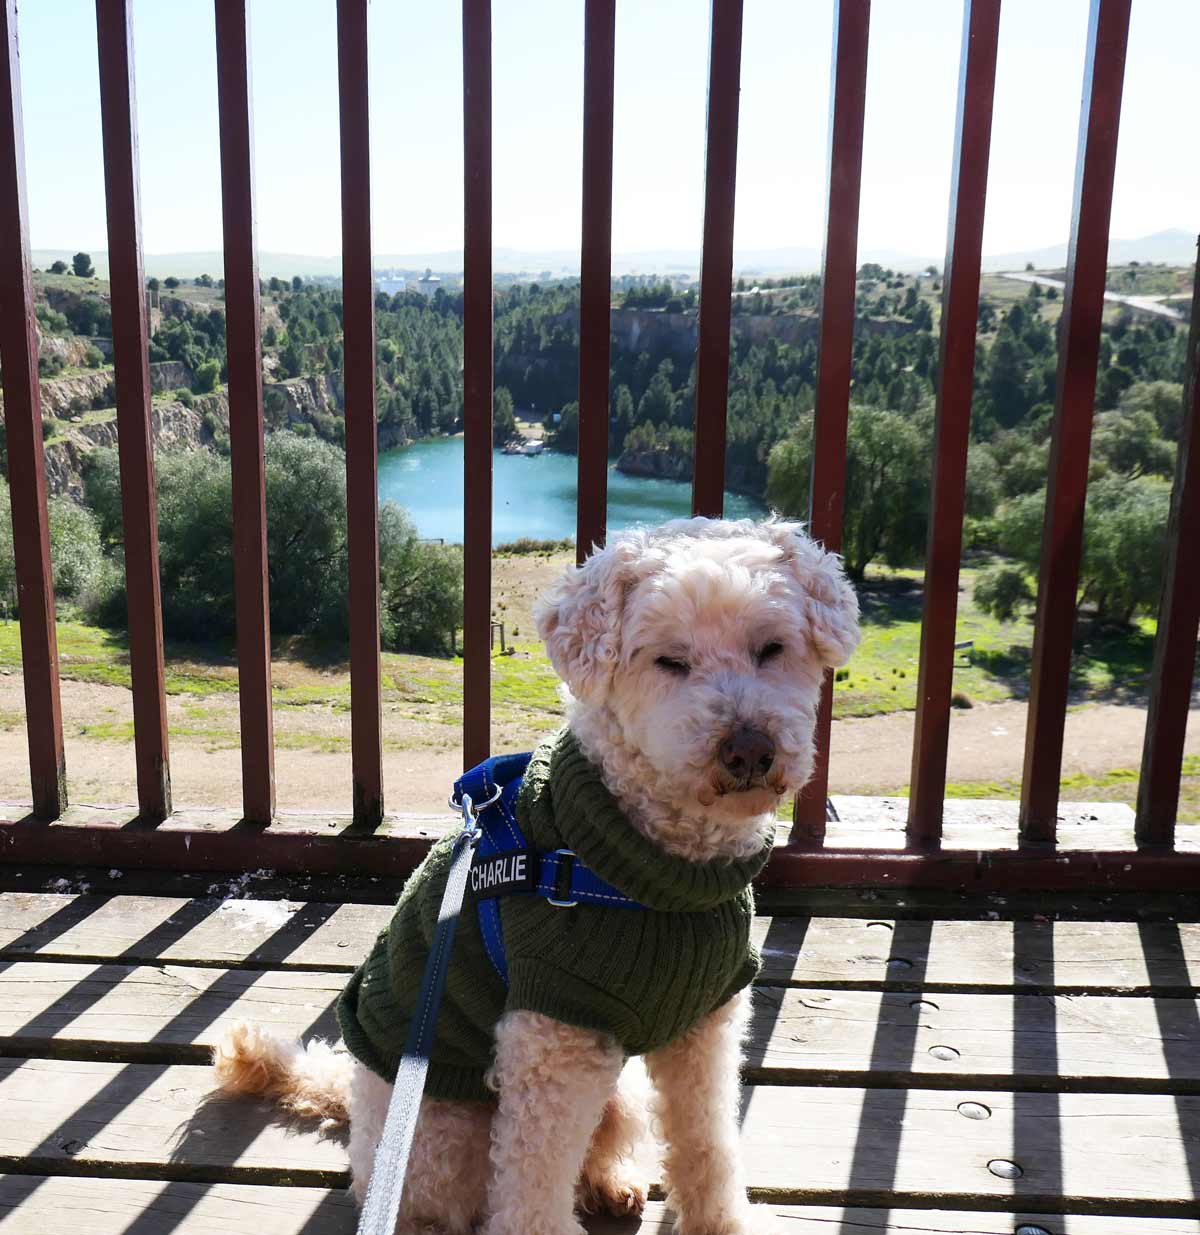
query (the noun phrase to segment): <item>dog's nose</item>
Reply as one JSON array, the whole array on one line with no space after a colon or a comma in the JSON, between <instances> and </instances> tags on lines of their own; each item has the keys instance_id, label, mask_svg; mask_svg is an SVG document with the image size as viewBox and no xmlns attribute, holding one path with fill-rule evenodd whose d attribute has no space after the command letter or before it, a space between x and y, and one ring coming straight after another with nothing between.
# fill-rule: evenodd
<instances>
[{"instance_id":1,"label":"dog's nose","mask_svg":"<svg viewBox=\"0 0 1200 1235\"><path fill-rule=\"evenodd\" d=\"M765 775L771 768L775 754L775 744L769 736L757 729L741 726L730 733L720 744L718 755L723 768L739 781L748 781L759 775Z\"/></svg>"}]
</instances>

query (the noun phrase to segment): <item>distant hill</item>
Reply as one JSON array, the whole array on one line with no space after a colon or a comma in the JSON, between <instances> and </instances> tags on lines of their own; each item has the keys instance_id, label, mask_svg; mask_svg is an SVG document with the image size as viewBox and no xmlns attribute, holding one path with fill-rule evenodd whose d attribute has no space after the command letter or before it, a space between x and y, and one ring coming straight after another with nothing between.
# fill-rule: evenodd
<instances>
[{"instance_id":1,"label":"distant hill","mask_svg":"<svg viewBox=\"0 0 1200 1235\"><path fill-rule=\"evenodd\" d=\"M1113 266L1135 261L1181 266L1196 260L1196 235L1183 229L1169 229L1134 239L1112 239L1108 259ZM820 269L821 251L808 245L736 252L736 271L747 275L815 272ZM500 247L494 251L494 269L499 273L537 275L545 270L558 277L579 273L578 250L525 250ZM699 273L700 253L695 248L615 253L611 262L614 276L636 273ZM341 274L341 257L262 251L258 257L262 277L335 277ZM218 250L145 255L147 275L192 278L206 273L218 278L223 274L223 256ZM461 249L400 254L375 254L375 269L419 273L429 268L439 273L461 274L463 262ZM1066 262L1066 243L985 256L982 264L985 271L1021 269L1030 261L1038 269L1061 268ZM862 250L859 263L870 261L901 271L918 271L931 264L941 266L944 254L915 255L892 250ZM33 250L33 265L45 269L57 259L70 263L73 250ZM108 277L107 253L99 250L91 254L98 276Z\"/></svg>"}]
</instances>

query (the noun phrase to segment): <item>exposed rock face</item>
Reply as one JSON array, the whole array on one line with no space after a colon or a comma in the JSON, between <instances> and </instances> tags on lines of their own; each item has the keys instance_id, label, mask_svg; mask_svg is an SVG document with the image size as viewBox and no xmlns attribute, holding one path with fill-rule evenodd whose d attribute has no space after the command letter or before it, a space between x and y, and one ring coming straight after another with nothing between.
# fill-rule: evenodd
<instances>
[{"instance_id":1,"label":"exposed rock face","mask_svg":"<svg viewBox=\"0 0 1200 1235\"><path fill-rule=\"evenodd\" d=\"M264 382L264 405L268 426L281 427L299 422L310 423L314 415L340 415L342 410L342 396L340 378L330 375L317 377L299 377L277 382Z\"/></svg>"},{"instance_id":2,"label":"exposed rock face","mask_svg":"<svg viewBox=\"0 0 1200 1235\"><path fill-rule=\"evenodd\" d=\"M157 401L152 404L151 416L156 450L191 449L211 446L214 438L212 428L228 433L228 402L224 393L196 397L191 408L177 402ZM60 435L46 443L45 459L48 488L52 494L67 494L77 499L82 497L82 466L85 456L98 448L117 446L117 415L114 408L106 419L66 425Z\"/></svg>"},{"instance_id":3,"label":"exposed rock face","mask_svg":"<svg viewBox=\"0 0 1200 1235\"><path fill-rule=\"evenodd\" d=\"M94 347L108 360L112 357L112 342L109 338L72 335L68 336L53 335L39 332L39 358L59 357L66 366L84 368L87 364L87 355L90 349Z\"/></svg>"},{"instance_id":4,"label":"exposed rock face","mask_svg":"<svg viewBox=\"0 0 1200 1235\"><path fill-rule=\"evenodd\" d=\"M42 416L58 419L69 419L89 410L115 406L114 374L112 369L99 369L88 373L46 380L41 383Z\"/></svg>"}]
</instances>

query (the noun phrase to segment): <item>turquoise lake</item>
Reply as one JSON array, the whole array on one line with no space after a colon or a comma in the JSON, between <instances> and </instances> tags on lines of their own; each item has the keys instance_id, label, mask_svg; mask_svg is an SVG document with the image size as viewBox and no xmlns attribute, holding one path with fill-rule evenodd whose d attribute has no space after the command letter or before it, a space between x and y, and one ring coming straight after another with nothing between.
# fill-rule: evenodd
<instances>
[{"instance_id":1,"label":"turquoise lake","mask_svg":"<svg viewBox=\"0 0 1200 1235\"><path fill-rule=\"evenodd\" d=\"M576 528L576 456L549 452L533 457L493 453L493 544L507 543L523 537L554 540L573 536ZM463 438L426 439L403 449L381 453L379 460L379 499L392 500L408 509L422 537L463 541ZM626 475L609 466L608 524L613 530L639 523L655 523L690 513L690 484ZM765 509L753 499L727 492L725 506L727 517L760 517Z\"/></svg>"}]
</instances>

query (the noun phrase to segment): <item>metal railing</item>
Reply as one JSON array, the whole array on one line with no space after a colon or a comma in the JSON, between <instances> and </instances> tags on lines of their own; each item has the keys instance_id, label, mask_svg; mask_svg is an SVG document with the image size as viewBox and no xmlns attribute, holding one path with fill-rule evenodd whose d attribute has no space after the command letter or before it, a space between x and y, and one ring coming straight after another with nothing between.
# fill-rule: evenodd
<instances>
[{"instance_id":1,"label":"metal railing","mask_svg":"<svg viewBox=\"0 0 1200 1235\"><path fill-rule=\"evenodd\" d=\"M0 824L0 856L30 862L121 862L130 865L233 869L270 864L281 871L394 871L418 857L427 841L377 830L383 818L373 290L368 156L367 0L337 0L350 613L353 824L333 834L275 819L258 282L246 0L215 0L243 786L240 820L231 827L196 823L171 814L129 0L96 0L139 814L134 822L62 819L67 804L23 160L16 0L0 0L0 337L34 814ZM900 851L827 847L824 845L832 682L827 678L818 719L818 770L797 803L791 839L769 866L767 881L793 887L805 883L1050 888L1194 888L1200 853L1177 852L1173 846L1200 605L1200 312L1194 313L1167 561L1136 817L1137 849L1061 852L1054 843L1130 0L1092 0L1060 349L1017 848L980 852L941 846L983 223L1001 0L965 0L940 348L918 694L906 847ZM464 244L464 415L466 484L463 755L468 766L489 753L492 419L491 0L463 0L465 244ZM834 550L841 546L871 0L838 0L833 43L827 213L820 311L812 494L812 534ZM605 530L608 437L615 0L586 0L577 539L581 555ZM712 0L692 509L708 516L722 514L743 0Z\"/></svg>"}]
</instances>

